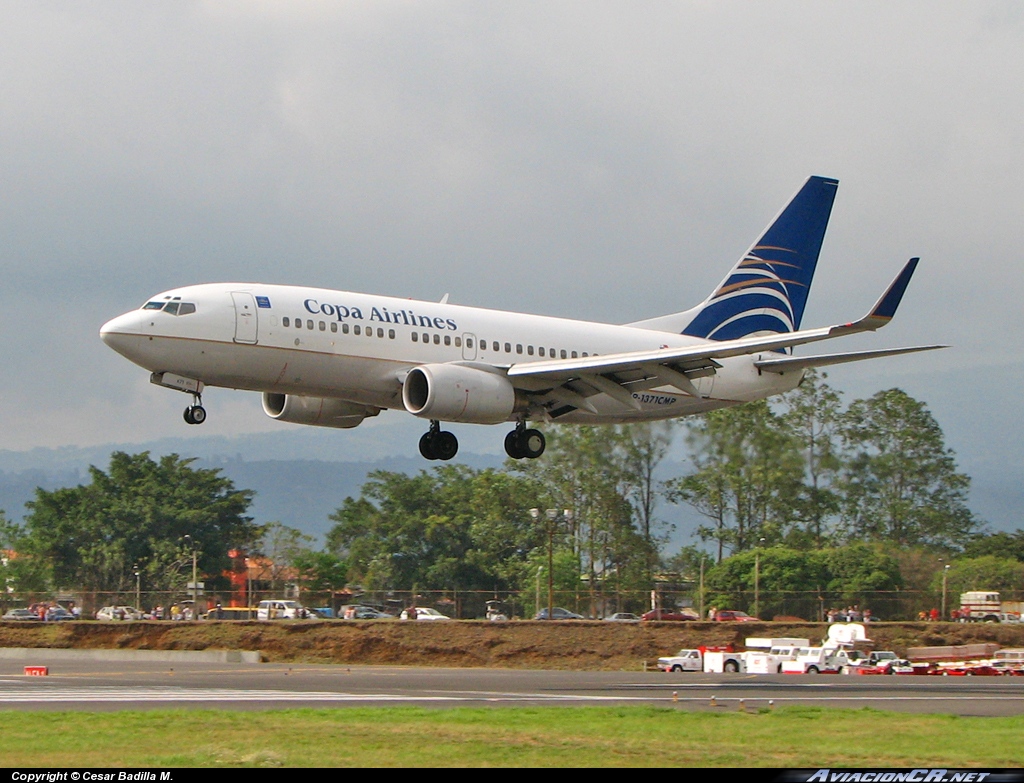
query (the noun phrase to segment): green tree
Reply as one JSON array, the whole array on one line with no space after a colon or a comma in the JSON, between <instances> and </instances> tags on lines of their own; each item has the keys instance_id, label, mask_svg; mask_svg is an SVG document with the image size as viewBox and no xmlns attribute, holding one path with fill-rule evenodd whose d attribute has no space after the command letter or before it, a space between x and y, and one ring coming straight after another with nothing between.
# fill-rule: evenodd
<instances>
[{"instance_id":1,"label":"green tree","mask_svg":"<svg viewBox=\"0 0 1024 783\"><path fill-rule=\"evenodd\" d=\"M687 437L696 471L667 483L667 496L671 501L688 503L711 521L711 525L701 526L696 533L702 540L716 542L718 562L722 561L726 548L735 554L753 548L763 537L768 543L781 542L792 524L792 511L802 492L803 465L797 441L780 417L763 400L731 408L714 411L689 421Z\"/></svg>"},{"instance_id":2,"label":"green tree","mask_svg":"<svg viewBox=\"0 0 1024 783\"><path fill-rule=\"evenodd\" d=\"M1024 586L1024 563L1013 558L990 555L971 558L957 558L950 563L946 581L946 585L949 595L953 597L950 605L959 605L959 593L970 591L998 591L1006 595L1018 595ZM942 591L942 569L937 569L932 579L931 588L936 594Z\"/></svg>"},{"instance_id":3,"label":"green tree","mask_svg":"<svg viewBox=\"0 0 1024 783\"><path fill-rule=\"evenodd\" d=\"M463 465L443 465L413 476L385 471L371 472L358 499L350 498L329 518L335 523L327 535L328 550L349 563L349 579L371 589L410 589L414 586L427 589L508 589L519 579L532 550L541 545L542 533L534 524L528 510L537 504L540 491L528 477L505 475L493 470L477 471Z\"/></svg>"},{"instance_id":4,"label":"green tree","mask_svg":"<svg viewBox=\"0 0 1024 783\"><path fill-rule=\"evenodd\" d=\"M217 469L198 469L191 466L194 461L171 454L154 461L147 452L135 455L114 452L107 473L90 466L91 483L52 491L37 489L35 499L27 503L26 534L22 540L28 556L48 562L53 587L72 586L90 591L123 591L134 585L134 566L141 565L150 589L170 589L186 582L186 564L191 564L191 552L186 550L182 537L190 534L200 553L199 567L207 574L219 574L228 567L228 548L250 544L258 530L245 514L252 501L252 491L236 489Z\"/></svg>"},{"instance_id":5,"label":"green tree","mask_svg":"<svg viewBox=\"0 0 1024 783\"><path fill-rule=\"evenodd\" d=\"M946 447L941 429L925 405L898 389L890 389L876 394L868 400L857 400L850 407L844 419L843 435L847 456L842 483L842 509L848 540L884 541L903 546L921 545L960 548L975 534L979 524L966 505L970 477L957 471L953 451Z\"/></svg>"},{"instance_id":6,"label":"green tree","mask_svg":"<svg viewBox=\"0 0 1024 783\"><path fill-rule=\"evenodd\" d=\"M801 529L791 531L789 538L795 544L806 542L817 548L824 547L827 536L828 520L838 512L840 499L836 488L842 464L839 437L843 414L841 409L840 394L825 383L826 374L810 370L796 389L782 398L784 423L790 428L803 455L804 467L804 488L793 508L794 517L801 521Z\"/></svg>"},{"instance_id":7,"label":"green tree","mask_svg":"<svg viewBox=\"0 0 1024 783\"><path fill-rule=\"evenodd\" d=\"M989 555L1000 557L1010 557L1024 563L1024 530L1018 529L1012 533L1002 532L987 534L978 534L972 537L964 547L963 551L964 557L973 558Z\"/></svg>"}]
</instances>

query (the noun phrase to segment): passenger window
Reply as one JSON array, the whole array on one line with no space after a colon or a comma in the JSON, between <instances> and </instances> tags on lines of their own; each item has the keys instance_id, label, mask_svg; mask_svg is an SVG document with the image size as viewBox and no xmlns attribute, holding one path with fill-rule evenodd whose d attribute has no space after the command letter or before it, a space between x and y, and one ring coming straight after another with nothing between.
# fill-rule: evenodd
<instances>
[{"instance_id":1,"label":"passenger window","mask_svg":"<svg viewBox=\"0 0 1024 783\"><path fill-rule=\"evenodd\" d=\"M545 357L545 350L547 350L543 347L539 347L538 352L540 357Z\"/></svg>"},{"instance_id":2,"label":"passenger window","mask_svg":"<svg viewBox=\"0 0 1024 783\"><path fill-rule=\"evenodd\" d=\"M318 325L320 331L326 331L326 324L324 321L320 321Z\"/></svg>"},{"instance_id":3,"label":"passenger window","mask_svg":"<svg viewBox=\"0 0 1024 783\"><path fill-rule=\"evenodd\" d=\"M306 328L309 330L313 330L314 329L314 325L312 320L307 320L306 324L307 324Z\"/></svg>"},{"instance_id":4,"label":"passenger window","mask_svg":"<svg viewBox=\"0 0 1024 783\"><path fill-rule=\"evenodd\" d=\"M331 323L331 327L330 328L332 333L337 333L338 329L338 326L336 321L332 321Z\"/></svg>"},{"instance_id":5,"label":"passenger window","mask_svg":"<svg viewBox=\"0 0 1024 783\"><path fill-rule=\"evenodd\" d=\"M494 351L498 351L500 350L500 346L498 342L494 341L492 346Z\"/></svg>"},{"instance_id":6,"label":"passenger window","mask_svg":"<svg viewBox=\"0 0 1024 783\"><path fill-rule=\"evenodd\" d=\"M289 327L290 325L290 321L289 317L283 317L282 320L282 326L285 327Z\"/></svg>"},{"instance_id":7,"label":"passenger window","mask_svg":"<svg viewBox=\"0 0 1024 783\"><path fill-rule=\"evenodd\" d=\"M447 347L451 345L451 336L449 335L445 335L444 339L444 343Z\"/></svg>"},{"instance_id":8,"label":"passenger window","mask_svg":"<svg viewBox=\"0 0 1024 783\"><path fill-rule=\"evenodd\" d=\"M372 338L373 336L373 328L371 327L365 327L365 335Z\"/></svg>"},{"instance_id":9,"label":"passenger window","mask_svg":"<svg viewBox=\"0 0 1024 783\"><path fill-rule=\"evenodd\" d=\"M575 350L571 352L571 357L574 358L578 358L578 354Z\"/></svg>"},{"instance_id":10,"label":"passenger window","mask_svg":"<svg viewBox=\"0 0 1024 783\"><path fill-rule=\"evenodd\" d=\"M534 346L530 345L528 346L527 347L527 352L530 356L534 355Z\"/></svg>"},{"instance_id":11,"label":"passenger window","mask_svg":"<svg viewBox=\"0 0 1024 783\"><path fill-rule=\"evenodd\" d=\"M433 342L436 346L440 344L440 337L438 334L434 334L433 337Z\"/></svg>"},{"instance_id":12,"label":"passenger window","mask_svg":"<svg viewBox=\"0 0 1024 783\"><path fill-rule=\"evenodd\" d=\"M379 327L377 329L377 336L382 339L384 336L384 332L383 328Z\"/></svg>"},{"instance_id":13,"label":"passenger window","mask_svg":"<svg viewBox=\"0 0 1024 783\"><path fill-rule=\"evenodd\" d=\"M516 347L516 353L521 355L522 353L523 355L523 345L521 344L517 344Z\"/></svg>"},{"instance_id":14,"label":"passenger window","mask_svg":"<svg viewBox=\"0 0 1024 783\"><path fill-rule=\"evenodd\" d=\"M419 337L418 333L412 331L411 336L413 342L417 342L419 341Z\"/></svg>"},{"instance_id":15,"label":"passenger window","mask_svg":"<svg viewBox=\"0 0 1024 783\"><path fill-rule=\"evenodd\" d=\"M461 347L461 342L462 342L460 337L455 337L455 346L457 347Z\"/></svg>"},{"instance_id":16,"label":"passenger window","mask_svg":"<svg viewBox=\"0 0 1024 783\"><path fill-rule=\"evenodd\" d=\"M505 352L507 353L511 353L511 344L506 342L505 345Z\"/></svg>"},{"instance_id":17,"label":"passenger window","mask_svg":"<svg viewBox=\"0 0 1024 783\"><path fill-rule=\"evenodd\" d=\"M422 342L426 344L429 344L430 340L429 334L423 332L422 337Z\"/></svg>"},{"instance_id":18,"label":"passenger window","mask_svg":"<svg viewBox=\"0 0 1024 783\"><path fill-rule=\"evenodd\" d=\"M567 351L563 348L560 352L560 358L565 359L567 358Z\"/></svg>"},{"instance_id":19,"label":"passenger window","mask_svg":"<svg viewBox=\"0 0 1024 783\"><path fill-rule=\"evenodd\" d=\"M357 336L361 335L361 327L358 325L354 325L353 330L353 334Z\"/></svg>"},{"instance_id":20,"label":"passenger window","mask_svg":"<svg viewBox=\"0 0 1024 783\"><path fill-rule=\"evenodd\" d=\"M350 329L348 324L343 322L342 327L342 333L345 334L349 334Z\"/></svg>"},{"instance_id":21,"label":"passenger window","mask_svg":"<svg viewBox=\"0 0 1024 783\"><path fill-rule=\"evenodd\" d=\"M301 318L297 318L296 320L295 318L295 327L299 329L303 328L302 327L302 320Z\"/></svg>"},{"instance_id":22,"label":"passenger window","mask_svg":"<svg viewBox=\"0 0 1024 783\"><path fill-rule=\"evenodd\" d=\"M472 347L473 349L473 342L472 338L467 338L466 343L466 347L471 349Z\"/></svg>"},{"instance_id":23,"label":"passenger window","mask_svg":"<svg viewBox=\"0 0 1024 783\"><path fill-rule=\"evenodd\" d=\"M389 339L395 339L396 334L394 329L390 329L388 333Z\"/></svg>"}]
</instances>

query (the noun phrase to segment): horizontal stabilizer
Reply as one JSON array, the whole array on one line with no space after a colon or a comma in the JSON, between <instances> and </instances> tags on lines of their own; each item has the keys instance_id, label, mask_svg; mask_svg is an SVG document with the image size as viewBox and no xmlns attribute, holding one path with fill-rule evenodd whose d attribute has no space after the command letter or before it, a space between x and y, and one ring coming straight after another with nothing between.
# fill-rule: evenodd
<instances>
[{"instance_id":1,"label":"horizontal stabilizer","mask_svg":"<svg viewBox=\"0 0 1024 783\"><path fill-rule=\"evenodd\" d=\"M754 365L760 370L780 374L793 371L841 364L869 359L886 357L945 348L950 346L942 345L925 346L890 349L884 349L814 356L769 358L755 361Z\"/></svg>"}]
</instances>

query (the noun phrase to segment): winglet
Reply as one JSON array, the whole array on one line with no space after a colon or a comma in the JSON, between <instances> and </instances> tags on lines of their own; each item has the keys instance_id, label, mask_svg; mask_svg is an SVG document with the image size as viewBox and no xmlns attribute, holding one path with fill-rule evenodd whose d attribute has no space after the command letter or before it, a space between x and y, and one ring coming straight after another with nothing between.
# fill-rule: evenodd
<instances>
[{"instance_id":1,"label":"winglet","mask_svg":"<svg viewBox=\"0 0 1024 783\"><path fill-rule=\"evenodd\" d=\"M884 326L893 318L909 283L920 260L917 256L910 259L890 285L868 313L864 317L853 323L833 328L831 331L834 337L841 333L848 333L875 330Z\"/></svg>"},{"instance_id":2,"label":"winglet","mask_svg":"<svg viewBox=\"0 0 1024 783\"><path fill-rule=\"evenodd\" d=\"M876 304L870 313L869 317L889 320L893 317L918 264L920 259L917 257L911 258Z\"/></svg>"}]
</instances>

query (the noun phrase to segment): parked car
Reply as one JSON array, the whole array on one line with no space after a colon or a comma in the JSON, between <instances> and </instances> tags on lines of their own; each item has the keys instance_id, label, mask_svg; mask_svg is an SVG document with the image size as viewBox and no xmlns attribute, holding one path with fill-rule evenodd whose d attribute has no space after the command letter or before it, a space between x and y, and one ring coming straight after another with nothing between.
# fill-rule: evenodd
<instances>
[{"instance_id":1,"label":"parked car","mask_svg":"<svg viewBox=\"0 0 1024 783\"><path fill-rule=\"evenodd\" d=\"M48 622L71 621L77 619L75 615L62 607L59 606L50 608L47 612L45 620Z\"/></svg>"},{"instance_id":2,"label":"parked car","mask_svg":"<svg viewBox=\"0 0 1024 783\"><path fill-rule=\"evenodd\" d=\"M418 607L414 607L415 617L412 619L419 620L450 620L451 618L432 608ZM410 619L410 610L403 610L400 616L401 621Z\"/></svg>"},{"instance_id":3,"label":"parked car","mask_svg":"<svg viewBox=\"0 0 1024 783\"><path fill-rule=\"evenodd\" d=\"M40 621L41 619L38 615L25 608L19 608L17 609L12 609L5 613L0 619L7 621Z\"/></svg>"},{"instance_id":4,"label":"parked car","mask_svg":"<svg viewBox=\"0 0 1024 783\"><path fill-rule=\"evenodd\" d=\"M389 614L373 607L362 605L344 605L339 610L339 617L346 620L361 620L372 619L391 620L395 619L394 615Z\"/></svg>"},{"instance_id":5,"label":"parked car","mask_svg":"<svg viewBox=\"0 0 1024 783\"><path fill-rule=\"evenodd\" d=\"M687 608L663 608L652 610L642 615L642 620L647 621L695 621L700 619L699 615L695 610Z\"/></svg>"},{"instance_id":6,"label":"parked car","mask_svg":"<svg viewBox=\"0 0 1024 783\"><path fill-rule=\"evenodd\" d=\"M298 601L290 600L265 600L260 602L257 608L257 620L291 619L308 619L315 618L315 614L305 608Z\"/></svg>"},{"instance_id":7,"label":"parked car","mask_svg":"<svg viewBox=\"0 0 1024 783\"><path fill-rule=\"evenodd\" d=\"M605 621L618 622L641 622L641 617L633 613L625 612L618 612L603 618Z\"/></svg>"},{"instance_id":8,"label":"parked car","mask_svg":"<svg viewBox=\"0 0 1024 783\"><path fill-rule=\"evenodd\" d=\"M586 619L582 616L560 607L553 607L552 612L552 616L548 618L548 608L541 609L534 617L535 620L546 620L550 619L559 620L579 620Z\"/></svg>"},{"instance_id":9,"label":"parked car","mask_svg":"<svg viewBox=\"0 0 1024 783\"><path fill-rule=\"evenodd\" d=\"M756 622L760 619L751 616L744 612L733 610L718 610L715 617L716 621Z\"/></svg>"},{"instance_id":10,"label":"parked car","mask_svg":"<svg viewBox=\"0 0 1024 783\"><path fill-rule=\"evenodd\" d=\"M116 606L113 605L104 607L97 611L95 616L97 620L104 621L131 620L137 620L142 619L143 614L133 607L122 605Z\"/></svg>"}]
</instances>

